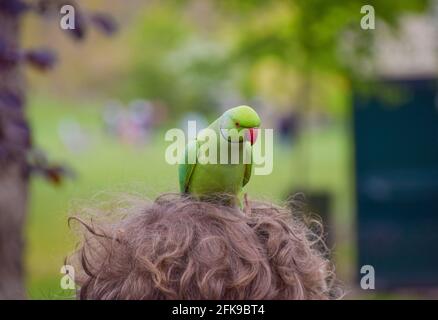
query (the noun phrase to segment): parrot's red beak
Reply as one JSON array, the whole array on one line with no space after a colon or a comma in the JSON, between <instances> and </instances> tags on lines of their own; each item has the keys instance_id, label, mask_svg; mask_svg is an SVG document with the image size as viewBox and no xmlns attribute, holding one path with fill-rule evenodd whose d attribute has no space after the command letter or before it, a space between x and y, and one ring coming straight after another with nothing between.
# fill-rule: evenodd
<instances>
[{"instance_id":1,"label":"parrot's red beak","mask_svg":"<svg viewBox=\"0 0 438 320\"><path fill-rule=\"evenodd\" d=\"M248 142L249 140L252 146L256 141L258 134L258 128L249 128L247 132L247 133Z\"/></svg>"}]
</instances>

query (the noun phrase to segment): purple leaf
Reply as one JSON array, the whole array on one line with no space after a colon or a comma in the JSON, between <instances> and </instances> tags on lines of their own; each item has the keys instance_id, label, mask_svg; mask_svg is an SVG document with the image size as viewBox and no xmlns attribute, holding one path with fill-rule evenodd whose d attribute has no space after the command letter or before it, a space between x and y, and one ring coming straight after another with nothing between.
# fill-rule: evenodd
<instances>
[{"instance_id":1,"label":"purple leaf","mask_svg":"<svg viewBox=\"0 0 438 320\"><path fill-rule=\"evenodd\" d=\"M14 110L20 109L22 108L24 104L24 100L22 96L20 94L5 90L1 90L3 91L0 91L0 108L11 109L16 109Z\"/></svg>"},{"instance_id":2,"label":"purple leaf","mask_svg":"<svg viewBox=\"0 0 438 320\"><path fill-rule=\"evenodd\" d=\"M65 177L74 178L76 173L69 167L61 164L49 163L47 155L43 150L33 148L27 151L27 163L29 168L32 173L37 174L42 176L50 182L56 185L60 185L63 181Z\"/></svg>"},{"instance_id":3,"label":"purple leaf","mask_svg":"<svg viewBox=\"0 0 438 320\"><path fill-rule=\"evenodd\" d=\"M5 125L4 132L5 136L5 140L9 143L15 146L25 149L29 148L31 145L31 138L29 126L27 124L24 120L14 119L16 120L8 121Z\"/></svg>"},{"instance_id":4,"label":"purple leaf","mask_svg":"<svg viewBox=\"0 0 438 320\"><path fill-rule=\"evenodd\" d=\"M22 55L21 52L13 48L9 47L6 41L0 40L0 67L10 67L14 66L22 59Z\"/></svg>"},{"instance_id":5,"label":"purple leaf","mask_svg":"<svg viewBox=\"0 0 438 320\"><path fill-rule=\"evenodd\" d=\"M75 28L73 29L67 29L67 30L71 36L72 35L75 40L83 40L86 35L87 29L87 27L85 19L82 13L77 9L76 8L75 17Z\"/></svg>"},{"instance_id":6,"label":"purple leaf","mask_svg":"<svg viewBox=\"0 0 438 320\"><path fill-rule=\"evenodd\" d=\"M99 30L107 35L111 35L118 31L118 25L117 23L112 16L109 15L104 13L94 13L91 17L92 22Z\"/></svg>"},{"instance_id":7,"label":"purple leaf","mask_svg":"<svg viewBox=\"0 0 438 320\"><path fill-rule=\"evenodd\" d=\"M56 55L52 50L46 49L34 49L36 50L31 50L27 51L26 56L26 60L33 66L43 71L45 71L52 68L55 64L57 59L56 60Z\"/></svg>"},{"instance_id":8,"label":"purple leaf","mask_svg":"<svg viewBox=\"0 0 438 320\"><path fill-rule=\"evenodd\" d=\"M2 11L5 13L13 15L18 15L23 13L28 10L31 7L23 1L19 0L0 0L0 11Z\"/></svg>"},{"instance_id":9,"label":"purple leaf","mask_svg":"<svg viewBox=\"0 0 438 320\"><path fill-rule=\"evenodd\" d=\"M36 12L43 15L47 13L48 12L51 5L51 1L49 0L41 0L36 3L35 8Z\"/></svg>"},{"instance_id":10,"label":"purple leaf","mask_svg":"<svg viewBox=\"0 0 438 320\"><path fill-rule=\"evenodd\" d=\"M74 173L71 169L61 165L52 165L45 168L44 172L46 179L50 181L52 184L56 185L60 185L63 181L65 177L73 178L74 177Z\"/></svg>"}]
</instances>

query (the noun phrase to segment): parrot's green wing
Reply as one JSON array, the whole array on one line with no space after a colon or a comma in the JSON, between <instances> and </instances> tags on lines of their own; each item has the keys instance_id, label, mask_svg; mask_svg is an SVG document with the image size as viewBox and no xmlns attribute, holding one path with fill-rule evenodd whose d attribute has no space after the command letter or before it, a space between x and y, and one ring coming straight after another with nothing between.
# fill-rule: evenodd
<instances>
[{"instance_id":1,"label":"parrot's green wing","mask_svg":"<svg viewBox=\"0 0 438 320\"><path fill-rule=\"evenodd\" d=\"M251 176L252 170L252 160L253 162L252 156L252 152L251 154L251 159L250 163L245 165L245 170L244 172L243 185L241 186L245 186L249 181Z\"/></svg>"},{"instance_id":2,"label":"parrot's green wing","mask_svg":"<svg viewBox=\"0 0 438 320\"><path fill-rule=\"evenodd\" d=\"M188 191L189 184L191 176L196 166L197 152L198 148L198 144L196 140L193 140L188 143L185 150L184 159L185 161L179 165L179 178L180 192L185 193ZM196 156L195 159L195 163L191 164L192 163L188 163L189 155L189 154L193 152L194 152Z\"/></svg>"}]
</instances>

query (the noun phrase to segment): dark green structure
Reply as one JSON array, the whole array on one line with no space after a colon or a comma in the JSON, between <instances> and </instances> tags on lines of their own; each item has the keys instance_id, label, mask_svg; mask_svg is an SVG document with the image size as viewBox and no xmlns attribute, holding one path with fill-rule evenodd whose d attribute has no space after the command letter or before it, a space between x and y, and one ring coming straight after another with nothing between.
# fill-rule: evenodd
<instances>
[{"instance_id":1,"label":"dark green structure","mask_svg":"<svg viewBox=\"0 0 438 320\"><path fill-rule=\"evenodd\" d=\"M376 90L370 95L354 94L355 169L356 173L357 227L359 251L358 271L362 265L372 265L375 270L377 291L405 287L438 287L438 92L436 79L422 79L420 80L383 80L376 85Z\"/></svg>"}]
</instances>

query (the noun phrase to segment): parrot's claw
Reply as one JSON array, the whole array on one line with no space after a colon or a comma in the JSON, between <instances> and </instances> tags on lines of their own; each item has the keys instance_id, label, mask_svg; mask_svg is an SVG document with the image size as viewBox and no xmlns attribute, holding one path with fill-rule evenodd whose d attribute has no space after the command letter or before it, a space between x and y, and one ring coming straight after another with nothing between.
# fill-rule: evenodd
<instances>
[{"instance_id":1,"label":"parrot's claw","mask_svg":"<svg viewBox=\"0 0 438 320\"><path fill-rule=\"evenodd\" d=\"M247 193L244 193L244 211L248 216L251 212L251 209L249 203Z\"/></svg>"}]
</instances>

